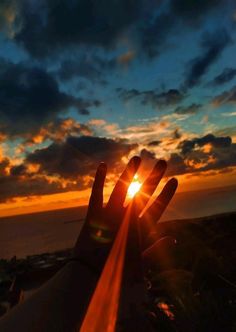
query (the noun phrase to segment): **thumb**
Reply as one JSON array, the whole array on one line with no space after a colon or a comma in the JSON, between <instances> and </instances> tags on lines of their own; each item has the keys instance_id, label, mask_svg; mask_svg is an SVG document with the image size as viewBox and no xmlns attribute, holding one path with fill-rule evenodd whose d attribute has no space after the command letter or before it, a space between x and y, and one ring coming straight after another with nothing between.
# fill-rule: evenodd
<instances>
[{"instance_id":1,"label":"thumb","mask_svg":"<svg viewBox=\"0 0 236 332\"><path fill-rule=\"evenodd\" d=\"M161 269L161 270L170 268L172 265L174 257L174 253L176 249L176 246L177 242L175 238L171 236L166 236L157 241L143 252L142 255L143 262L145 269Z\"/></svg>"}]
</instances>

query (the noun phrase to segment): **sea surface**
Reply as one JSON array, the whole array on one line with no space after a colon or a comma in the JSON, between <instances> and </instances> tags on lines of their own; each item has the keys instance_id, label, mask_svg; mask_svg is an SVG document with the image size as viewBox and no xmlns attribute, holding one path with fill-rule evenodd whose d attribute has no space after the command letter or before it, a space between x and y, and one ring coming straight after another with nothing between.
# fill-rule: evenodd
<instances>
[{"instance_id":1,"label":"sea surface","mask_svg":"<svg viewBox=\"0 0 236 332\"><path fill-rule=\"evenodd\" d=\"M0 218L0 258L9 258L16 256L19 258L47 252L53 252L73 247L81 229L86 212L86 207L73 208L18 216ZM180 220L198 217L202 217L220 213L236 211L236 186L220 188L199 191L185 192L176 194L167 210L162 217L160 221L166 221L176 219Z\"/></svg>"}]
</instances>

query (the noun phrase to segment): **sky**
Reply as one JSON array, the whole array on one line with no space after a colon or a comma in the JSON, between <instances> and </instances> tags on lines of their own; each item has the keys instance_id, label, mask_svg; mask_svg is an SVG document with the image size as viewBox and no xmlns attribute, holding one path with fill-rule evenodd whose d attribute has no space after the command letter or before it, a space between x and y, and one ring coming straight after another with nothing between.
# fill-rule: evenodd
<instances>
[{"instance_id":1,"label":"sky","mask_svg":"<svg viewBox=\"0 0 236 332\"><path fill-rule=\"evenodd\" d=\"M171 177L179 178L179 192L236 185L236 65L235 61L236 47L236 5L234 0L99 0L70 0L66 1L52 0L1 0L0 5L0 215L9 215L81 205L87 203L96 168L101 161L107 162L109 170L105 189L105 198L109 194L116 178L132 155L140 155L143 161L139 176L142 181L158 159L165 159L168 163L168 169L165 175L164 182Z\"/></svg>"}]
</instances>

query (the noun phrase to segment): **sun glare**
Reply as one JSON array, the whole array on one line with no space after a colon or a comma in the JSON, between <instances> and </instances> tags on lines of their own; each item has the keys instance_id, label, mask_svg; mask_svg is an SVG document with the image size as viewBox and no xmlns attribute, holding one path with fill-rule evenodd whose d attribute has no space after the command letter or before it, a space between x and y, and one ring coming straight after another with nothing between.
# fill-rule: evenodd
<instances>
[{"instance_id":1,"label":"sun glare","mask_svg":"<svg viewBox=\"0 0 236 332\"><path fill-rule=\"evenodd\" d=\"M138 175L135 175L133 180L130 185L128 189L127 195L129 198L133 198L138 191L140 190L141 184L138 179Z\"/></svg>"}]
</instances>

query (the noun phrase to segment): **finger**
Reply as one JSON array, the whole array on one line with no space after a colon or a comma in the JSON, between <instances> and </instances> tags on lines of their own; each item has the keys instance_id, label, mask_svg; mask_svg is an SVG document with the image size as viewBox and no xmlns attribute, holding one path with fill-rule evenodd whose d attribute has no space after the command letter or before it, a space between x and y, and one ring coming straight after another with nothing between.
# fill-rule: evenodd
<instances>
[{"instance_id":1,"label":"finger","mask_svg":"<svg viewBox=\"0 0 236 332\"><path fill-rule=\"evenodd\" d=\"M160 218L163 213L171 200L177 188L178 184L178 183L177 179L173 178L169 180L165 186L160 194L146 212L144 216L144 218L151 219L155 220L157 222Z\"/></svg>"},{"instance_id":2,"label":"finger","mask_svg":"<svg viewBox=\"0 0 236 332\"><path fill-rule=\"evenodd\" d=\"M134 199L135 201L135 205L138 207L134 210L139 213L143 210L152 195L155 191L165 172L167 167L166 161L162 160L161 160L156 163L156 164L151 172L148 177L143 184L139 192L135 197Z\"/></svg>"},{"instance_id":3,"label":"finger","mask_svg":"<svg viewBox=\"0 0 236 332\"><path fill-rule=\"evenodd\" d=\"M105 163L100 163L100 164L97 169L94 181L90 198L89 203L88 212L89 218L93 215L97 215L101 210L103 206L103 190L107 169L107 167Z\"/></svg>"},{"instance_id":4,"label":"finger","mask_svg":"<svg viewBox=\"0 0 236 332\"><path fill-rule=\"evenodd\" d=\"M143 248L147 248L149 246L155 241L157 236L156 231L156 223L160 218L173 196L177 188L178 183L176 179L172 178L173 179L169 180L160 194L140 219L140 228L141 240Z\"/></svg>"},{"instance_id":5,"label":"finger","mask_svg":"<svg viewBox=\"0 0 236 332\"><path fill-rule=\"evenodd\" d=\"M141 161L140 157L134 156L129 162L126 168L120 177L115 186L109 200L107 204L107 208L115 211L119 211L123 206L127 192L129 186L134 176L137 171Z\"/></svg>"}]
</instances>

